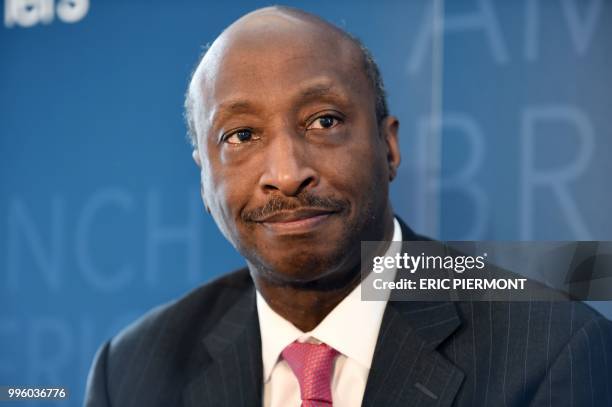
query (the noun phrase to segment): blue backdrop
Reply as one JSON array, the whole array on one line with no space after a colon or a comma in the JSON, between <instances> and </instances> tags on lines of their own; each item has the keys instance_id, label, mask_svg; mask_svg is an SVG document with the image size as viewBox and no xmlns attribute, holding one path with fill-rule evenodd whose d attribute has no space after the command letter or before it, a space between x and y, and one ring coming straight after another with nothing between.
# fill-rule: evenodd
<instances>
[{"instance_id":1,"label":"blue backdrop","mask_svg":"<svg viewBox=\"0 0 612 407\"><path fill-rule=\"evenodd\" d=\"M73 393L63 405L80 406L87 372L96 348L130 321L153 306L172 299L219 274L242 265L242 259L222 237L200 203L198 172L193 162L182 119L183 92L200 48L237 17L268 2L140 1L38 0L4 0L0 51L0 385L63 385ZM612 0L484 0L462 1L423 0L399 1L365 2L292 1L287 3L313 12L357 35L369 46L381 66L393 111L401 119L402 168L391 190L396 211L419 232L446 239L535 240L612 240L611 135ZM611 317L612 305L604 302L592 304Z\"/></svg>"}]
</instances>

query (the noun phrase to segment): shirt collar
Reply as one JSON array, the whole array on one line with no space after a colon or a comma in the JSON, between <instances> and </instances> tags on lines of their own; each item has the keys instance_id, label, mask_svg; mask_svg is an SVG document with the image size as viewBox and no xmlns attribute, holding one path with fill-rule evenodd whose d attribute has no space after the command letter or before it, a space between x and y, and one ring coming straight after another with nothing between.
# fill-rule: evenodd
<instances>
[{"instance_id":1,"label":"shirt collar","mask_svg":"<svg viewBox=\"0 0 612 407\"><path fill-rule=\"evenodd\" d=\"M315 329L310 332L304 333L273 310L267 303L258 291L257 294L257 308L262 344L262 358L264 374L264 382L268 381L281 353L285 347L297 340L301 342L313 339L327 344L349 358L353 359L366 368L370 369L377 338L388 297L383 301L361 301L361 283L327 315ZM398 222L394 217L394 229L392 241L401 243L402 239L401 227ZM395 252L399 250L400 245L393 244L387 249L386 256L394 256ZM367 279L375 277L371 272ZM396 270L387 270L394 274ZM354 323L358 319L360 323Z\"/></svg>"}]
</instances>

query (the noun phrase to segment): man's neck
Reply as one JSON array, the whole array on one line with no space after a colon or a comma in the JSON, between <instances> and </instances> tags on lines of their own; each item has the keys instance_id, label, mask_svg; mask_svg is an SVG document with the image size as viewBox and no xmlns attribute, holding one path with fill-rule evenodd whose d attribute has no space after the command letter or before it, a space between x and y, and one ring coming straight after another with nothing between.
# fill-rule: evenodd
<instances>
[{"instance_id":1,"label":"man's neck","mask_svg":"<svg viewBox=\"0 0 612 407\"><path fill-rule=\"evenodd\" d=\"M304 290L299 288L287 286L281 286L269 284L258 284L258 289L262 296L273 310L281 316L290 322L303 332L310 332L359 284L360 280L358 273L351 283L338 289L329 291L317 290Z\"/></svg>"},{"instance_id":2,"label":"man's neck","mask_svg":"<svg viewBox=\"0 0 612 407\"><path fill-rule=\"evenodd\" d=\"M360 265L357 265L353 271L349 274L351 277L346 284L336 288L319 290L315 289L308 289L287 285L280 285L269 281L256 272L252 274L257 289L272 309L299 329L304 332L312 331L361 281ZM390 222L385 222L384 240L391 241L393 234L393 218L391 217Z\"/></svg>"}]
</instances>

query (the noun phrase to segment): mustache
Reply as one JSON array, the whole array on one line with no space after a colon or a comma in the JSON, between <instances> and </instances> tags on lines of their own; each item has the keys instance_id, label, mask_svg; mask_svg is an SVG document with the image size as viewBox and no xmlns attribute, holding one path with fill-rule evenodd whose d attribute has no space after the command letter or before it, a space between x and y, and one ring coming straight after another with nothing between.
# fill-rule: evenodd
<instances>
[{"instance_id":1,"label":"mustache","mask_svg":"<svg viewBox=\"0 0 612 407\"><path fill-rule=\"evenodd\" d=\"M350 204L348 200L331 197L321 197L308 192L302 192L294 198L283 198L279 196L273 196L265 205L249 210L241 212L241 219L245 222L256 222L282 211L295 210L303 208L314 209L319 209L332 212L339 212L348 208Z\"/></svg>"}]
</instances>

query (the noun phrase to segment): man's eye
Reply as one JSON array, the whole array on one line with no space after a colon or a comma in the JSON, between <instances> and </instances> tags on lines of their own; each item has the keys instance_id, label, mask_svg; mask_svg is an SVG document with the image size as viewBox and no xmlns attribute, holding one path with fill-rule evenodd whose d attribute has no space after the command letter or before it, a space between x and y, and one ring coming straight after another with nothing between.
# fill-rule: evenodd
<instances>
[{"instance_id":1,"label":"man's eye","mask_svg":"<svg viewBox=\"0 0 612 407\"><path fill-rule=\"evenodd\" d=\"M230 144L239 144L251 141L256 139L251 130L247 129L242 129L234 132L227 137L224 141Z\"/></svg>"},{"instance_id":2,"label":"man's eye","mask_svg":"<svg viewBox=\"0 0 612 407\"><path fill-rule=\"evenodd\" d=\"M340 121L339 119L333 116L329 115L324 115L326 116L321 116L315 119L307 128L308 130L315 129L327 129L335 127Z\"/></svg>"}]
</instances>

